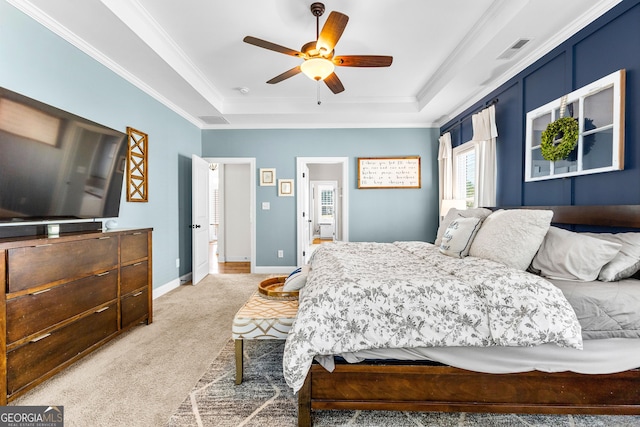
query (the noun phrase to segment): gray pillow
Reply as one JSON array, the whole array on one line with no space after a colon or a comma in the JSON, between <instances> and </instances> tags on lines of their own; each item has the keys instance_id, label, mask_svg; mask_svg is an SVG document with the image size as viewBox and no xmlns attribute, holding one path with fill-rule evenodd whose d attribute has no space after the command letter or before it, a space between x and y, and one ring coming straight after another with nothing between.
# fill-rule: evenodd
<instances>
[{"instance_id":1,"label":"gray pillow","mask_svg":"<svg viewBox=\"0 0 640 427\"><path fill-rule=\"evenodd\" d=\"M581 233L589 236L604 240L621 244L622 246L617 255L601 269L597 280L606 281L616 281L631 277L640 270L640 233L632 232L626 233Z\"/></svg>"},{"instance_id":2,"label":"gray pillow","mask_svg":"<svg viewBox=\"0 0 640 427\"><path fill-rule=\"evenodd\" d=\"M462 210L451 208L445 216L440 225L437 232L437 236L433 245L440 246L442 242L442 237L450 224L454 219L459 218L467 218L474 217L483 219L490 215L493 212L491 210L484 208L474 208Z\"/></svg>"},{"instance_id":3,"label":"gray pillow","mask_svg":"<svg viewBox=\"0 0 640 427\"><path fill-rule=\"evenodd\" d=\"M583 233L577 233L551 226L540 249L532 263L532 268L540 270L540 275L554 279L589 281L596 280L602 267L613 259L618 253L623 245L588 236Z\"/></svg>"},{"instance_id":4,"label":"gray pillow","mask_svg":"<svg viewBox=\"0 0 640 427\"><path fill-rule=\"evenodd\" d=\"M494 212L486 218L472 243L469 255L492 260L520 270L526 270L540 247L550 225L553 212L549 210L519 209L499 210Z\"/></svg>"}]
</instances>

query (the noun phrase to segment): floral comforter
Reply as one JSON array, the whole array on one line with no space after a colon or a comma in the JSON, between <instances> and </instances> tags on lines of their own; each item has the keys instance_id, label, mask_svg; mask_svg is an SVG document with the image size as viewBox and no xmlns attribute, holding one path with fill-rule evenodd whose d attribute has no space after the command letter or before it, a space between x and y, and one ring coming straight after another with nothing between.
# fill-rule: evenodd
<instances>
[{"instance_id":1,"label":"floral comforter","mask_svg":"<svg viewBox=\"0 0 640 427\"><path fill-rule=\"evenodd\" d=\"M445 346L533 346L545 343L554 343L562 347L582 348L581 327L572 308L560 290L543 278L485 259L470 257L459 259L442 255L436 246L422 242L373 243L369 242L338 242L321 245L313 255L307 283L300 293L298 314L285 344L283 368L286 381L296 392L300 389L315 356L337 354L373 348L403 348Z\"/></svg>"}]
</instances>

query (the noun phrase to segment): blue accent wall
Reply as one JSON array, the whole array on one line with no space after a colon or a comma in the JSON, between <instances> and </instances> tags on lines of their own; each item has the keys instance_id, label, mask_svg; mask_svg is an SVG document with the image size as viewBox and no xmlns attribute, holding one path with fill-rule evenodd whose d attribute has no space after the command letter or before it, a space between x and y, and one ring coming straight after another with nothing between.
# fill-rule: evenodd
<instances>
[{"instance_id":1,"label":"blue accent wall","mask_svg":"<svg viewBox=\"0 0 640 427\"><path fill-rule=\"evenodd\" d=\"M191 153L199 154L201 146L201 130L186 120L4 1L0 1L0 85L6 88L124 132L128 125L148 134L149 203L129 203L123 190L120 215L118 219L119 227L153 227L153 274L154 288L166 284L191 271L191 231L187 228L191 220ZM181 258L180 271L175 266L175 260Z\"/></svg>"},{"instance_id":2,"label":"blue accent wall","mask_svg":"<svg viewBox=\"0 0 640 427\"><path fill-rule=\"evenodd\" d=\"M437 227L438 172L437 167L438 129L264 129L260 130L204 130L202 140L202 157L256 157L256 168L276 168L276 179L296 178L296 157L349 157L349 240L391 242L397 240L413 240L434 241ZM260 187L257 182L256 196L256 266L290 266L296 264L296 197L277 197L277 187ZM368 157L413 156L421 156L421 189L357 189L357 157ZM267 211L260 210L261 202L270 202L271 209ZM285 258L277 258L277 249L284 249Z\"/></svg>"},{"instance_id":3,"label":"blue accent wall","mask_svg":"<svg viewBox=\"0 0 640 427\"><path fill-rule=\"evenodd\" d=\"M620 4L557 47L513 78L442 127L440 132L451 131L454 147L471 139L471 116L496 98L496 117L499 136L497 142L498 171L497 206L549 205L640 204L640 87L640 0L624 0ZM620 69L626 69L625 140L625 170L619 171L525 183L524 170L526 127L525 117L527 112L563 95L586 85Z\"/></svg>"}]
</instances>

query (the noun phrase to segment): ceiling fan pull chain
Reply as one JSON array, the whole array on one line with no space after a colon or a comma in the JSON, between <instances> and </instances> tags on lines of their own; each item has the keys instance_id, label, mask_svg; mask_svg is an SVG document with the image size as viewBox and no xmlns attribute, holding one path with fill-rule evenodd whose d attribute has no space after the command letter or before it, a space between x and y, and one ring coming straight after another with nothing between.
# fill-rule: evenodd
<instances>
[{"instance_id":1,"label":"ceiling fan pull chain","mask_svg":"<svg viewBox=\"0 0 640 427\"><path fill-rule=\"evenodd\" d=\"M317 105L321 105L320 92L320 81L317 81Z\"/></svg>"}]
</instances>

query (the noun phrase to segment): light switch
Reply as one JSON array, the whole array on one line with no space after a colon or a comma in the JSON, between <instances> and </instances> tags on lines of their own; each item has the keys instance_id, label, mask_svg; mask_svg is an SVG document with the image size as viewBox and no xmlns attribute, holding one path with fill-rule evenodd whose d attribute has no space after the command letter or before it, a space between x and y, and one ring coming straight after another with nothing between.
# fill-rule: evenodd
<instances>
[{"instance_id":1,"label":"light switch","mask_svg":"<svg viewBox=\"0 0 640 427\"><path fill-rule=\"evenodd\" d=\"M262 210L269 210L270 208L270 202L262 202Z\"/></svg>"}]
</instances>

